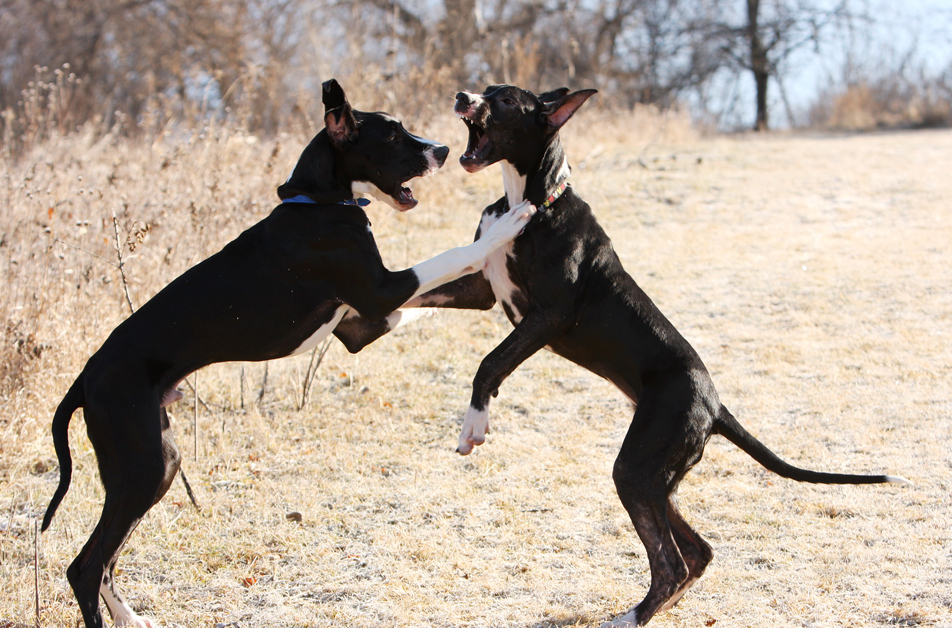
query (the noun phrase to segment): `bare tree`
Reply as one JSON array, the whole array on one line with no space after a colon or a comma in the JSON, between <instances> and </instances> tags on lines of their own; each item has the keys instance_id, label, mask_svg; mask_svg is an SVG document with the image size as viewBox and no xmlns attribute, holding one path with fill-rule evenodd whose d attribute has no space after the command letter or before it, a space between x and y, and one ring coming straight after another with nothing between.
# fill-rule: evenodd
<instances>
[{"instance_id":1,"label":"bare tree","mask_svg":"<svg viewBox=\"0 0 952 628\"><path fill-rule=\"evenodd\" d=\"M401 107L404 112L428 112L434 107L432 94L479 88L493 82L513 82L537 91L568 85L597 87L611 103L675 105L690 95L703 101L715 78L726 72L753 77L756 88L756 129L768 128L769 88L780 86L798 51L827 46L862 13L853 8L864 0L93 0L0 0L0 111L16 107L39 65L56 68L67 62L78 81L70 119L77 124L97 116L107 121L117 110L139 124L159 104L172 115L192 120L226 111L252 128L273 133L291 120L306 120L320 83L333 73L354 81L366 106Z\"/></svg>"},{"instance_id":2,"label":"bare tree","mask_svg":"<svg viewBox=\"0 0 952 628\"><path fill-rule=\"evenodd\" d=\"M723 51L735 70L751 72L756 92L756 115L754 130L765 131L769 125L769 110L768 91L771 80L781 81L785 63L798 51L810 45L819 54L827 36L848 27L862 15L852 7L850 0L838 0L834 4L815 0L744 0L744 10L733 19L719 20L711 24L712 34L722 40Z\"/></svg>"}]
</instances>

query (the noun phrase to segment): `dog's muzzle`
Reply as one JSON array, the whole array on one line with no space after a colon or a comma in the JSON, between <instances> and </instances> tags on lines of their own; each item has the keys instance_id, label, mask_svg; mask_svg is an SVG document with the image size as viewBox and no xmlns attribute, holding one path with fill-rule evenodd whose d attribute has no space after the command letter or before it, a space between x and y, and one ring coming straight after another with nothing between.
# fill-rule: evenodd
<instances>
[{"instance_id":1,"label":"dog's muzzle","mask_svg":"<svg viewBox=\"0 0 952 628\"><path fill-rule=\"evenodd\" d=\"M482 100L481 96L465 92L459 92L456 96L456 103L453 111L460 116L471 120L475 116L477 106Z\"/></svg>"}]
</instances>

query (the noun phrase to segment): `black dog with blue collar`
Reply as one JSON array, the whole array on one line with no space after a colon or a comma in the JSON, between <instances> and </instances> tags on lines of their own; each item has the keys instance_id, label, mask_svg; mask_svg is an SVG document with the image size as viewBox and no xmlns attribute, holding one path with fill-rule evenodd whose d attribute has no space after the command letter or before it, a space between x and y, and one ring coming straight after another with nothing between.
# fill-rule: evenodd
<instances>
[{"instance_id":1,"label":"black dog with blue collar","mask_svg":"<svg viewBox=\"0 0 952 628\"><path fill-rule=\"evenodd\" d=\"M385 114L353 111L337 81L324 82L325 127L304 150L289 180L277 190L283 203L216 254L182 274L114 330L73 383L53 417L52 433L62 475L42 524L45 531L69 486L72 468L66 428L75 409L83 407L88 436L96 452L105 493L102 516L91 537L66 572L87 628L104 626L98 600L102 596L116 625L151 626L152 621L139 616L121 599L114 582L115 562L129 534L149 509L163 497L179 469L180 457L172 437L166 406L183 397L176 387L185 376L209 364L228 361L263 361L305 352L332 333L342 339L349 350L356 351L405 320L398 308L414 296L483 267L487 255L517 236L533 212L519 207L474 244L451 250L403 271L390 271L384 266L363 208L370 201L356 196L369 193L403 212L417 204L405 182L434 172L446 161L447 147L409 134L397 120Z\"/></svg>"}]
</instances>

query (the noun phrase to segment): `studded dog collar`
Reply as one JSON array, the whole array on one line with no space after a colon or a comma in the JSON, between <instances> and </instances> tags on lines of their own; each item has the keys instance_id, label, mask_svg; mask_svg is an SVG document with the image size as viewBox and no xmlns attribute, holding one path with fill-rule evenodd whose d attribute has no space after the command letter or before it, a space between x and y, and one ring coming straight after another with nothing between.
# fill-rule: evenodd
<instances>
[{"instance_id":1,"label":"studded dog collar","mask_svg":"<svg viewBox=\"0 0 952 628\"><path fill-rule=\"evenodd\" d=\"M563 180L560 184L550 196L541 204L540 209L548 209L564 192L567 186L567 180Z\"/></svg>"}]
</instances>

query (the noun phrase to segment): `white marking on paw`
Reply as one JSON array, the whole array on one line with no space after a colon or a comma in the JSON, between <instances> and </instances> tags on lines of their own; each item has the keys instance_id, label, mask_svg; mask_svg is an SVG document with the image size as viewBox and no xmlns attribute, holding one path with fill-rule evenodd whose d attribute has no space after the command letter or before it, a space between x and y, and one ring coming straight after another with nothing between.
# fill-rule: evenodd
<instances>
[{"instance_id":1,"label":"white marking on paw","mask_svg":"<svg viewBox=\"0 0 952 628\"><path fill-rule=\"evenodd\" d=\"M150 619L136 614L127 604L116 596L111 588L105 584L101 584L100 593L105 603L114 622L115 628L160 628L160 626Z\"/></svg>"},{"instance_id":2,"label":"white marking on paw","mask_svg":"<svg viewBox=\"0 0 952 628\"><path fill-rule=\"evenodd\" d=\"M483 269L488 255L497 248L517 237L536 212L536 208L526 202L513 208L499 219L475 242L467 246L448 250L437 256L412 267L420 285L412 296L411 300L424 293L428 292L436 287L460 277Z\"/></svg>"},{"instance_id":3,"label":"white marking on paw","mask_svg":"<svg viewBox=\"0 0 952 628\"><path fill-rule=\"evenodd\" d=\"M470 406L465 415L459 439L459 444L456 451L462 455L467 455L472 452L473 448L483 444L489 431L489 414L488 407L480 411Z\"/></svg>"},{"instance_id":4,"label":"white marking on paw","mask_svg":"<svg viewBox=\"0 0 952 628\"><path fill-rule=\"evenodd\" d=\"M489 225L489 229L483 233L477 243L485 242L493 249L511 241L520 235L537 210L535 206L527 201L523 201L513 206L507 213L498 217Z\"/></svg>"},{"instance_id":5,"label":"white marking on paw","mask_svg":"<svg viewBox=\"0 0 952 628\"><path fill-rule=\"evenodd\" d=\"M633 609L624 615L620 615L609 622L602 623L599 628L636 628L638 624L636 611Z\"/></svg>"}]
</instances>

